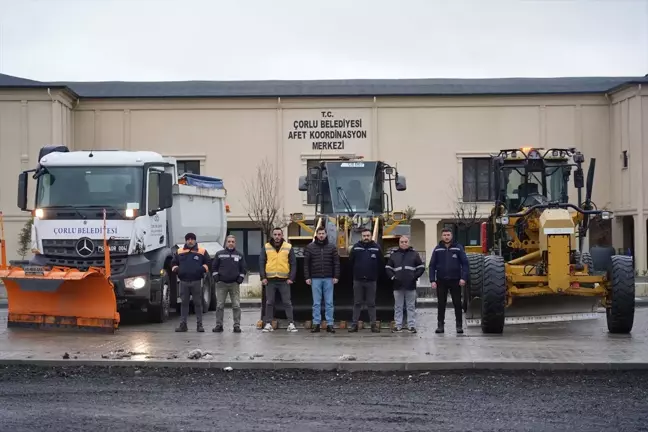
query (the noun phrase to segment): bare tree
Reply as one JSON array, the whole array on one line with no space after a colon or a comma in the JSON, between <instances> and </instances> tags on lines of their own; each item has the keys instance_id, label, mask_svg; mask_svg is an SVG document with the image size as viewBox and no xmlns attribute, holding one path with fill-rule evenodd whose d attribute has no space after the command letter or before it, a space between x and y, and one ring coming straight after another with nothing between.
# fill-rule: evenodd
<instances>
[{"instance_id":1,"label":"bare tree","mask_svg":"<svg viewBox=\"0 0 648 432\"><path fill-rule=\"evenodd\" d=\"M287 225L287 221L284 217L281 196L279 189L279 177L276 169L266 156L258 165L256 169L255 174L251 179L247 179L243 181L244 192L247 202L243 204L249 218L256 226L260 228L266 239L270 239L273 228L277 227L282 228Z\"/></svg>"},{"instance_id":2,"label":"bare tree","mask_svg":"<svg viewBox=\"0 0 648 432\"><path fill-rule=\"evenodd\" d=\"M479 211L478 203L474 202L464 202L463 195L460 188L456 185L452 185L454 207L452 215L459 232L468 232L472 226L480 223L483 218Z\"/></svg>"}]
</instances>

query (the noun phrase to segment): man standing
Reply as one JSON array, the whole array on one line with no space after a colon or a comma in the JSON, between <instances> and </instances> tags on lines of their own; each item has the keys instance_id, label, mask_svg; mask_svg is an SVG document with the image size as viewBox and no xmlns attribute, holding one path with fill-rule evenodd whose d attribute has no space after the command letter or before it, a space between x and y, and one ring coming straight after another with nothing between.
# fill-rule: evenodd
<instances>
[{"instance_id":1,"label":"man standing","mask_svg":"<svg viewBox=\"0 0 648 432\"><path fill-rule=\"evenodd\" d=\"M465 285L468 278L469 264L464 248L452 239L452 231L445 227L442 231L442 240L435 248L432 253L429 266L429 275L432 288L437 290L438 304L437 302L438 318L438 327L435 333L444 333L444 323L448 291L450 292L455 312L456 326L456 330L459 335L463 333L463 328L461 301L461 288Z\"/></svg>"},{"instance_id":2,"label":"man standing","mask_svg":"<svg viewBox=\"0 0 648 432\"><path fill-rule=\"evenodd\" d=\"M313 242L307 245L304 252L304 275L307 284L311 286L313 299L313 322L311 332L315 333L320 331L321 321L321 300L323 295L325 304L325 318L327 322L327 332L331 333L335 333L333 324L334 320L333 294L334 286L338 282L340 275L340 261L338 252L336 246L329 243L326 231L324 227L319 227L316 232L316 237Z\"/></svg>"},{"instance_id":3,"label":"man standing","mask_svg":"<svg viewBox=\"0 0 648 432\"><path fill-rule=\"evenodd\" d=\"M199 247L194 233L188 233L185 237L185 244L174 256L171 263L172 268L172 272L177 273L180 283L181 309L181 321L179 327L174 331L179 332L186 332L190 298L193 298L193 302L197 320L197 332L204 332L202 321L203 303L202 298L202 283L204 275L209 271L209 255L205 249Z\"/></svg>"},{"instance_id":4,"label":"man standing","mask_svg":"<svg viewBox=\"0 0 648 432\"><path fill-rule=\"evenodd\" d=\"M354 298L353 321L351 326L349 332L358 332L358 324L363 302L365 302L369 314L371 325L371 331L375 333L380 331L377 325L375 301L377 285L380 273L384 267L384 261L381 249L371 238L372 232L368 229L363 229L361 234L362 238L353 247L350 254L350 262L353 273L353 284Z\"/></svg>"},{"instance_id":5,"label":"man standing","mask_svg":"<svg viewBox=\"0 0 648 432\"><path fill-rule=\"evenodd\" d=\"M393 281L393 285L395 304L395 312L396 332L402 332L403 316L403 302L406 302L407 314L407 324L410 332L416 333L415 321L416 319L416 308L415 310L417 296L416 287L416 283L419 277L424 273L425 267L418 253L409 244L409 239L406 235L399 238L399 248L391 254L385 267L388 277Z\"/></svg>"},{"instance_id":6,"label":"man standing","mask_svg":"<svg viewBox=\"0 0 648 432\"><path fill-rule=\"evenodd\" d=\"M262 332L270 332L274 330L272 326L272 321L274 317L274 305L276 292L280 293L285 312L289 321L289 325L287 329L290 332L296 332L297 330L294 324L290 292L290 287L295 279L297 266L296 259L292 246L283 239L283 232L281 228L274 228L272 232L272 240L264 245L260 255L260 275L266 294L266 309L265 318L266 324Z\"/></svg>"},{"instance_id":7,"label":"man standing","mask_svg":"<svg viewBox=\"0 0 648 432\"><path fill-rule=\"evenodd\" d=\"M232 234L226 237L226 248L216 253L212 266L212 273L216 286L217 307L216 310L216 325L212 332L223 332L224 307L228 294L232 303L233 317L234 325L233 330L236 334L241 332L240 324L241 320L240 295L240 284L242 283L247 272L245 260L243 254L236 250L236 239Z\"/></svg>"}]
</instances>

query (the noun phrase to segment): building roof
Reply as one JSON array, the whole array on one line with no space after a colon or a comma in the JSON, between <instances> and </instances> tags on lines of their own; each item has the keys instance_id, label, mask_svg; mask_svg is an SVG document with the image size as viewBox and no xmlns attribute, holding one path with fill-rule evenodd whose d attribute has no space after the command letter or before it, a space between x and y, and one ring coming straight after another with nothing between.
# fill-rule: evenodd
<instances>
[{"instance_id":1,"label":"building roof","mask_svg":"<svg viewBox=\"0 0 648 432\"><path fill-rule=\"evenodd\" d=\"M605 93L629 85L648 82L648 75L643 77L579 77L533 78L461 79L364 79L340 80L198 81L142 82L107 81L101 82L41 82L0 74L0 88L66 88L81 98L226 98L249 97L289 97L416 96L492 95L579 94Z\"/></svg>"}]
</instances>

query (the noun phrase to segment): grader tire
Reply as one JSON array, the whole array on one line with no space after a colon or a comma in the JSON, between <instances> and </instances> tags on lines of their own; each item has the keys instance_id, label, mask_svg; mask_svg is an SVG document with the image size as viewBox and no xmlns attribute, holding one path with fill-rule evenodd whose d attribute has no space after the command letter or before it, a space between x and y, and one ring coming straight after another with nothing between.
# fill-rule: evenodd
<instances>
[{"instance_id":1,"label":"grader tire","mask_svg":"<svg viewBox=\"0 0 648 432\"><path fill-rule=\"evenodd\" d=\"M611 261L608 276L610 282L609 305L606 309L606 316L608 329L610 333L619 334L625 334L630 333L633 327L635 310L635 279L632 258L628 256L619 255L611 256Z\"/></svg>"},{"instance_id":2,"label":"grader tire","mask_svg":"<svg viewBox=\"0 0 648 432\"><path fill-rule=\"evenodd\" d=\"M580 256L580 263L588 266L588 274L592 275L593 273L594 275L594 266L592 257L590 253L588 252L583 252ZM592 283L585 283L581 286L588 288L594 288L594 284Z\"/></svg>"},{"instance_id":3,"label":"grader tire","mask_svg":"<svg viewBox=\"0 0 648 432\"><path fill-rule=\"evenodd\" d=\"M506 293L506 282L505 265L503 257L494 255L484 257L484 265L482 291L481 293L482 307L481 327L483 333L492 334L502 334L505 321Z\"/></svg>"},{"instance_id":4,"label":"grader tire","mask_svg":"<svg viewBox=\"0 0 648 432\"><path fill-rule=\"evenodd\" d=\"M481 295L482 289L483 280L484 264L484 255L480 254L469 253L467 256L469 264L469 293L471 297L477 297ZM467 299L468 301L471 299Z\"/></svg>"}]
</instances>

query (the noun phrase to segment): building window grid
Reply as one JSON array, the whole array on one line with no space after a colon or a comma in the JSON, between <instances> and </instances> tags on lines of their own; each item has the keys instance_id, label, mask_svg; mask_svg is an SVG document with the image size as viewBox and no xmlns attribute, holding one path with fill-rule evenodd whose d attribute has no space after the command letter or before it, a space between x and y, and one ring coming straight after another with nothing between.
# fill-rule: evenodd
<instances>
[{"instance_id":1,"label":"building window grid","mask_svg":"<svg viewBox=\"0 0 648 432\"><path fill-rule=\"evenodd\" d=\"M185 173L190 173L194 174L199 175L201 174L200 165L200 160L177 160L178 175L181 175Z\"/></svg>"},{"instance_id":2,"label":"building window grid","mask_svg":"<svg viewBox=\"0 0 648 432\"><path fill-rule=\"evenodd\" d=\"M463 202L487 202L494 201L495 197L494 184L494 172L490 158L478 157L462 158L463 174L462 172L463 179L462 180L463 192L462 196Z\"/></svg>"}]
</instances>

